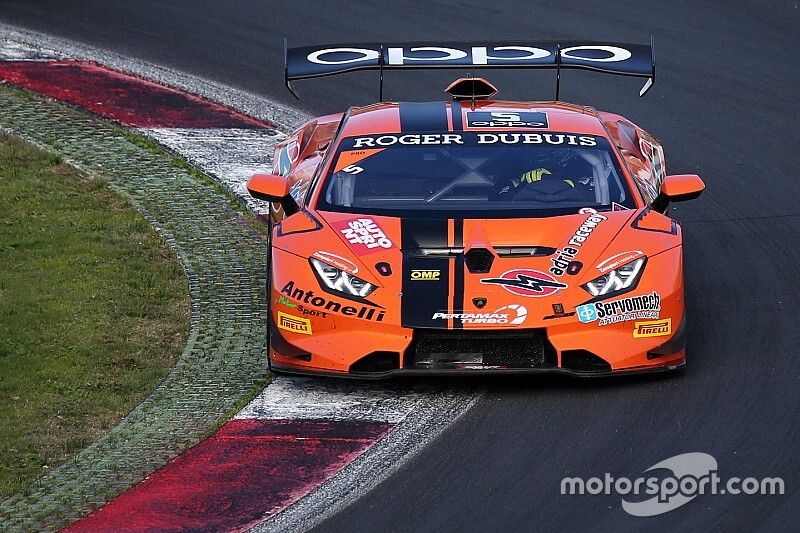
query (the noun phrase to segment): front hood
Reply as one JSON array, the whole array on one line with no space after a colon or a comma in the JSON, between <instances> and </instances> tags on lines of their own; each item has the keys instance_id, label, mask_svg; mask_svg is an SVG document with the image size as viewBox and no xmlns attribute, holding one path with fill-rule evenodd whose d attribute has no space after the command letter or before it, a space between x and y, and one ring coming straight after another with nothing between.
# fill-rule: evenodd
<instances>
[{"instance_id":1,"label":"front hood","mask_svg":"<svg viewBox=\"0 0 800 533\"><path fill-rule=\"evenodd\" d=\"M577 214L544 218L504 219L445 219L401 218L324 212L314 214L324 228L301 239L274 243L280 247L304 256L333 255L352 263L356 275L380 287L370 297L371 301L387 310L387 318L408 327L451 328L537 326L541 320L554 314L554 303L569 310L591 298L580 285L600 275L596 265L622 258L653 254L673 246L678 232L638 231L633 225L644 217L670 220L648 210L595 211L586 208Z\"/></svg>"}]
</instances>

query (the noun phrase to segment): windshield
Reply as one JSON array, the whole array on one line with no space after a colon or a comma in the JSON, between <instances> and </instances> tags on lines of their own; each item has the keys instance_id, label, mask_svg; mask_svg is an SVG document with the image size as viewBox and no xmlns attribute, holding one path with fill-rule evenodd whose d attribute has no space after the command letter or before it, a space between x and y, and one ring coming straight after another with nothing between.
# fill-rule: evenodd
<instances>
[{"instance_id":1,"label":"windshield","mask_svg":"<svg viewBox=\"0 0 800 533\"><path fill-rule=\"evenodd\" d=\"M344 138L340 144L327 178L317 207L322 210L404 216L452 216L455 210L461 216L492 217L543 216L574 213L585 206L600 210L612 209L615 204L632 208L635 204L607 140L599 136L558 133L421 133L417 134L393 134Z\"/></svg>"}]
</instances>

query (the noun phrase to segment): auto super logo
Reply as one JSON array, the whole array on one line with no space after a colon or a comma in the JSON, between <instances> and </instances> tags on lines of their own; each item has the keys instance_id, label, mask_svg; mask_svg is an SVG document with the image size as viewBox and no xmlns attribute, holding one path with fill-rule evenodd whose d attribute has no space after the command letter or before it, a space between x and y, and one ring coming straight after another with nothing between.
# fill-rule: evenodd
<instances>
[{"instance_id":1,"label":"auto super logo","mask_svg":"<svg viewBox=\"0 0 800 533\"><path fill-rule=\"evenodd\" d=\"M393 247L393 243L384 231L374 219L367 217L361 217L354 219L346 220L334 223L333 225L341 234L351 246L352 250L359 255L364 255L388 249Z\"/></svg>"},{"instance_id":2,"label":"auto super logo","mask_svg":"<svg viewBox=\"0 0 800 533\"><path fill-rule=\"evenodd\" d=\"M649 294L629 297L617 300L594 302L576 307L576 313L581 323L588 323L599 321L598 325L603 326L608 324L640 319L658 319L660 312L660 295L655 291Z\"/></svg>"}]
</instances>

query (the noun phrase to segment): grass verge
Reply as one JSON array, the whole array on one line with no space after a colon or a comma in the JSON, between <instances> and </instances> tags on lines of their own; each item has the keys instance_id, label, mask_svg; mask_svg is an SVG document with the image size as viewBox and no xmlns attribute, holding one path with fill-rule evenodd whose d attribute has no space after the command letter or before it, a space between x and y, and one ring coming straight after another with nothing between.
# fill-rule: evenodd
<instances>
[{"instance_id":1,"label":"grass verge","mask_svg":"<svg viewBox=\"0 0 800 533\"><path fill-rule=\"evenodd\" d=\"M0 133L0 499L24 488L35 478L84 447L126 415L168 373L183 348L189 324L187 282L178 259L147 221L97 178L84 176L55 156Z\"/></svg>"}]
</instances>

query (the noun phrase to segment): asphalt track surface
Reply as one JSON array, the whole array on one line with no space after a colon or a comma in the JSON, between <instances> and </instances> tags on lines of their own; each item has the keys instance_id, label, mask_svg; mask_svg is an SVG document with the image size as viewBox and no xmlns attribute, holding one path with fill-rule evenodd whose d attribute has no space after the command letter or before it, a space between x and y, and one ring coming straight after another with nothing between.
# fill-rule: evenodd
<instances>
[{"instance_id":1,"label":"asphalt track surface","mask_svg":"<svg viewBox=\"0 0 800 533\"><path fill-rule=\"evenodd\" d=\"M800 521L800 458L797 453L800 422L800 214L797 170L800 142L798 105L800 9L794 1L723 6L694 2L652 3L601 1L570 6L565 2L394 2L381 6L293 1L284 3L197 0L124 2L120 0L0 1L0 19L194 73L293 105L293 99L282 87L282 35L299 44L365 41L532 39L580 39L644 42L655 33L658 76L650 95L638 99L639 81L570 71L562 76L562 98L623 114L664 141L669 173L700 173L708 188L699 200L673 208L684 229L690 365L682 375L593 381L562 379L495 379L484 381L485 398L414 458L378 487L322 525L323 530L401 530L572 529L576 530L795 529ZM562 496L558 490L563 476L637 476L653 464L679 453L706 452L718 459L720 476L780 476L786 481L786 496L705 495L663 516L632 518L621 509L619 495ZM360 74L298 83L304 110L323 114L378 98L375 75ZM440 89L454 74L391 73L386 82L387 99L441 99ZM552 99L553 77L546 73L487 73L501 88L501 98Z\"/></svg>"}]
</instances>

